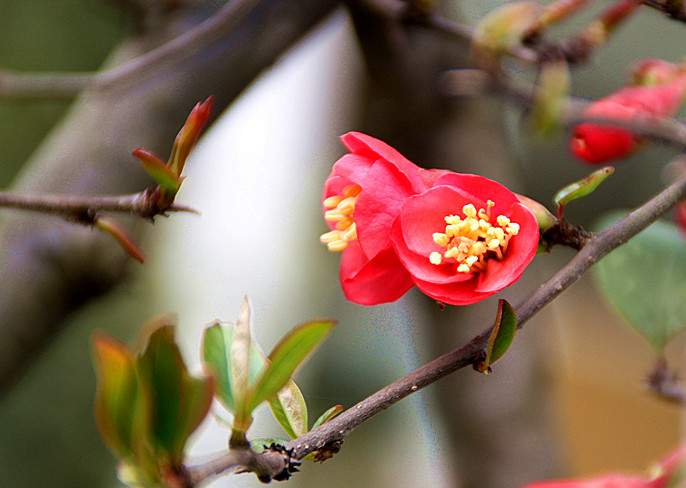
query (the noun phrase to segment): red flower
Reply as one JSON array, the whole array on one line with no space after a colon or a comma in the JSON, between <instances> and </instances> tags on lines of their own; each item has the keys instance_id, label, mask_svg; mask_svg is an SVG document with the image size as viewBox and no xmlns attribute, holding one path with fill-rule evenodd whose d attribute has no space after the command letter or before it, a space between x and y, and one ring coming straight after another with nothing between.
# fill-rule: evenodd
<instances>
[{"instance_id":1,"label":"red flower","mask_svg":"<svg viewBox=\"0 0 686 488\"><path fill-rule=\"evenodd\" d=\"M425 181L430 182L438 173L421 170L395 150L381 141L360 133L351 132L341 138L351 152L345 155L335 163L324 187L323 202L326 220L331 230L320 238L332 251L343 251L340 272L340 280L347 299L360 304L369 305L395 301L411 288L414 284L408 272L397 258L390 241L390 230L402 203L407 197L425 189Z\"/></svg>"},{"instance_id":2,"label":"red flower","mask_svg":"<svg viewBox=\"0 0 686 488\"><path fill-rule=\"evenodd\" d=\"M519 202L515 194L496 182L477 175L449 173L439 177L433 187L406 199L393 226L391 237L398 256L411 275L417 287L432 298L452 305L465 305L477 302L494 294L518 280L537 252L539 228L533 213Z\"/></svg>"},{"instance_id":3,"label":"red flower","mask_svg":"<svg viewBox=\"0 0 686 488\"><path fill-rule=\"evenodd\" d=\"M677 204L676 209L676 220L677 224L685 238L686 236L686 200L683 200Z\"/></svg>"},{"instance_id":4,"label":"red flower","mask_svg":"<svg viewBox=\"0 0 686 488\"><path fill-rule=\"evenodd\" d=\"M539 235L537 220L514 194L499 184L480 176L456 174L445 170L424 170L414 165L392 148L374 138L358 133L343 135L343 142L352 151L335 163L324 189L324 214L331 230L320 238L332 251L343 251L340 273L342 287L347 299L360 304L371 305L397 300L415 284L428 295L442 302L461 305L478 302L516 281L536 253ZM452 217L447 228L446 216L460 215L460 220ZM477 229L467 229L474 224ZM462 224L463 230L455 231Z\"/></svg>"},{"instance_id":5,"label":"red flower","mask_svg":"<svg viewBox=\"0 0 686 488\"><path fill-rule=\"evenodd\" d=\"M682 103L686 89L686 75L683 74L664 84L626 87L590 105L583 114L589 117L610 117L616 120L627 122L640 115L646 116L667 117L674 115ZM599 164L611 160L627 156L637 147L639 140L629 129L591 123L584 123L575 127L571 147L572 152L580 158L593 164Z\"/></svg>"},{"instance_id":6,"label":"red flower","mask_svg":"<svg viewBox=\"0 0 686 488\"><path fill-rule=\"evenodd\" d=\"M607 474L593 479L578 480L554 480L532 483L521 488L667 488L673 486L681 486L680 481L682 482L684 461L686 457L686 445L682 445L669 454L650 470L649 476L630 475L622 473Z\"/></svg>"}]
</instances>

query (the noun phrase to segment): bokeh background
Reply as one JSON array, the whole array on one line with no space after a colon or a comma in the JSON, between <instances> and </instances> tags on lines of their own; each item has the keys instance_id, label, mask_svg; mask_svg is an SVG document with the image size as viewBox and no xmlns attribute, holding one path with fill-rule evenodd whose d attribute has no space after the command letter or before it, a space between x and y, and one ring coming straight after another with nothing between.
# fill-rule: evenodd
<instances>
[{"instance_id":1,"label":"bokeh background","mask_svg":"<svg viewBox=\"0 0 686 488\"><path fill-rule=\"evenodd\" d=\"M95 386L88 341L93 329L103 329L127 341L152 314L176 311L186 359L197 369L199 339L203 326L215 318L232 321L245 294L253 300L255 333L267 351L292 326L313 316L337 316L341 325L298 377L313 418L333 404L351 405L412 369L470 339L491 322L496 298L474 307L442 311L414 290L396 304L367 308L345 302L337 281L338 258L317 242L323 230L319 193L332 164L344 151L337 138L349 130L361 130L387 140L417 164L482 174L546 203L560 186L590 171L569 156L565 137L543 143L526 133L521 112L495 99L452 100L435 107L436 87L424 81L440 69L464 66L469 57L464 45L422 32L392 38L404 44L392 67L365 14L338 9L254 82L210 128L188 164L188 178L178 198L202 213L156 220L141 242L149 259L144 267L132 262L127 280L107 294L75 310L41 357L0 400L0 486L116 487L115 462L98 437L91 411ZM461 370L395 406L354 432L334 459L321 465L307 465L289 486L385 486L506 487L543 477L589 474L614 470L642 470L677 443L681 436L679 408L647 395L641 386L655 359L648 345L603 302L588 275L526 325L511 350L488 377ZM116 2L75 0L0 1L0 68L24 71L85 71L97 69L113 47L131 32L127 15ZM679 60L683 27L647 10L628 22L604 49L574 72L573 93L595 99L624 84L629 63L640 56ZM569 206L568 219L588 227L606 209L636 206L665 185L661 169L674 152L654 145L625 161L596 194ZM7 188L26 159L69 108L70 100L0 100L0 183ZM515 304L573 255L570 250L558 250L538 257L521 282L500 294ZM440 11L470 25L502 1L444 1ZM191 454L199 457L225 448L227 431L211 419L193 439ZM218 478L211 486L258 486L250 475ZM281 434L264 411L254 428L254 436ZM670 345L668 355L675 368L681 363L683 339ZM556 33L572 32L590 18L590 12ZM439 57L416 56L426 49ZM526 66L513 66L526 77ZM610 2L597 2L594 12Z\"/></svg>"}]
</instances>

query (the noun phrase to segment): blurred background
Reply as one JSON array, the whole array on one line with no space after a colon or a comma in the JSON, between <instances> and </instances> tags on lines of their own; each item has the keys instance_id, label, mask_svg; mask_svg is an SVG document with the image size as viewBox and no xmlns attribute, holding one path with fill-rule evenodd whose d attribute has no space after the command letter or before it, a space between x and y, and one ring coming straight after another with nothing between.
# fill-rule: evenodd
<instances>
[{"instance_id":1,"label":"blurred background","mask_svg":"<svg viewBox=\"0 0 686 488\"><path fill-rule=\"evenodd\" d=\"M477 306L440 311L435 303L413 290L395 304L361 308L345 301L337 280L339 257L318 243L318 235L326 230L321 216L320 191L333 163L345 152L338 137L351 129L366 132L387 141L420 166L445 168L488 176L546 204L559 187L590 172L568 154L566 137L540 142L526 132L521 112L492 98L446 100L436 91L435 78L446 69L469 65L468 47L420 28L401 30L351 2L349 9L337 8L250 84L210 128L187 164L187 178L177 200L201 211L201 215L175 215L147 227L140 244L149 258L144 266L129 262L125 278L108 292L71 311L41 355L0 400L0 485L11 487L116 487L115 462L98 437L91 412L95 383L89 352L89 335L101 328L129 342L142 322L159 312L176 311L186 360L198 371L198 343L203 326L216 318L232 322L245 294L253 301L255 334L267 351L289 327L313 317L332 316L340 320L337 330L297 377L313 418L337 403L347 407L431 359L463 344L491 323L498 297L516 304L573 255L563 248L538 257L519 283ZM514 487L544 477L585 475L615 470L642 470L680 440L680 409L645 393L642 383L655 361L650 347L601 300L588 275L526 325L507 356L486 377L463 369L375 417L350 436L336 458L321 465L306 465L289 486L398 486L399 472L404 486ZM126 6L137 2L65 0L0 1L0 68L24 71L95 71L118 43L135 33ZM684 28L647 9L628 22L589 63L574 70L573 94L596 99L624 84L629 63L638 57L682 58L677 42ZM9 188L26 160L70 107L71 100L0 99L0 183ZM599 192L568 207L569 220L588 227L606 209L636 206L665 185L659 170L675 153L655 145L624 161ZM191 454L198 457L225 449L227 431L210 418L192 441ZM502 1L443 1L438 11L470 25ZM252 431L253 436L283 435L263 411ZM251 475L221 477L210 486L258 486ZM610 2L600 3L558 33L572 32ZM680 366L684 340L678 340L667 349L672 366ZM87 137L108 140L109 134L94 127ZM21 225L22 216L5 210L0 216L14 215L13 225ZM530 79L526 65L512 68ZM194 102L177 110L187 113Z\"/></svg>"}]
</instances>

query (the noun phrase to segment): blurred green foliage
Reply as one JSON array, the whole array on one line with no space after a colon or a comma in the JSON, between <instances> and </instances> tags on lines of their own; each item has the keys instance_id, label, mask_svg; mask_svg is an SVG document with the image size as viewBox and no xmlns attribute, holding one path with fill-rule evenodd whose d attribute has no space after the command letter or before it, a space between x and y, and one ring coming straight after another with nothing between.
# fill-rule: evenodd
<instances>
[{"instance_id":1,"label":"blurred green foliage","mask_svg":"<svg viewBox=\"0 0 686 488\"><path fill-rule=\"evenodd\" d=\"M0 68L21 71L89 71L97 69L123 31L124 21L122 13L105 0L90 1L84 0L3 0L0 4L0 54ZM0 100L0 152L2 160L0 167L0 187L6 187L13 176L52 126L62 115L70 104L70 100Z\"/></svg>"},{"instance_id":2,"label":"blurred green foliage","mask_svg":"<svg viewBox=\"0 0 686 488\"><path fill-rule=\"evenodd\" d=\"M67 487L83 487L112 486L115 479L113 459L98 436L92 416L92 401L95 385L88 349L88 338L93 327L117 324L117 316L128 316L119 323L129 323L133 312L119 300L117 309L106 317L100 312L76 320L0 404L0 467L2 485L20 488L36 486ZM125 21L122 13L106 0L2 0L0 8L0 68L21 71L88 71L97 69L124 31ZM13 177L43 138L69 107L70 100L0 100L0 187L7 187Z\"/></svg>"}]
</instances>

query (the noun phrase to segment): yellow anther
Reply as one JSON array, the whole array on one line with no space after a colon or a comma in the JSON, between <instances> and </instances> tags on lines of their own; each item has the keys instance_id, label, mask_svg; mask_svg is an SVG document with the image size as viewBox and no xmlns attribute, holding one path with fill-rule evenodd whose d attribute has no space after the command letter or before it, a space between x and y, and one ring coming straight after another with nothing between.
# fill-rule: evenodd
<instances>
[{"instance_id":1,"label":"yellow anther","mask_svg":"<svg viewBox=\"0 0 686 488\"><path fill-rule=\"evenodd\" d=\"M357 197L361 191L360 185L349 185L342 189L342 195L336 195L329 197L324 200L324 206L331 209L325 211L324 218L329 222L336 222L335 229L321 236L320 241L327 244L330 251L341 251L347 247L348 243L357 239L356 227L353 218L353 213Z\"/></svg>"},{"instance_id":2,"label":"yellow anther","mask_svg":"<svg viewBox=\"0 0 686 488\"><path fill-rule=\"evenodd\" d=\"M499 216L498 216L496 220L499 226L504 227L505 227L510 223L510 219L508 217L501 215Z\"/></svg>"},{"instance_id":3,"label":"yellow anther","mask_svg":"<svg viewBox=\"0 0 686 488\"><path fill-rule=\"evenodd\" d=\"M324 215L325 220L330 221L338 221L342 220L346 218L346 216L344 215L336 208L337 209L327 210Z\"/></svg>"},{"instance_id":4,"label":"yellow anther","mask_svg":"<svg viewBox=\"0 0 686 488\"><path fill-rule=\"evenodd\" d=\"M331 242L327 244L329 251L338 252L343 251L348 245L348 241L339 240L337 241Z\"/></svg>"},{"instance_id":5,"label":"yellow anther","mask_svg":"<svg viewBox=\"0 0 686 488\"><path fill-rule=\"evenodd\" d=\"M455 261L457 273L476 273L486 271L488 259L502 260L507 249L510 238L519 233L520 226L503 215L498 215L494 222L489 211L496 205L492 200L488 200L485 208L478 209L472 204L463 205L462 210L464 217L450 214L444 218L446 225L444 233L438 232L432 235L433 242L446 249L443 253L434 251L430 253L429 260L433 265L448 264L444 259L451 259Z\"/></svg>"},{"instance_id":6,"label":"yellow anther","mask_svg":"<svg viewBox=\"0 0 686 488\"><path fill-rule=\"evenodd\" d=\"M463 207L463 213L468 217L474 217L478 214L477 213L475 206L472 204L468 204Z\"/></svg>"},{"instance_id":7,"label":"yellow anther","mask_svg":"<svg viewBox=\"0 0 686 488\"><path fill-rule=\"evenodd\" d=\"M343 200L343 196L338 195L336 196L329 197L324 200L323 205L327 208L334 208Z\"/></svg>"},{"instance_id":8,"label":"yellow anther","mask_svg":"<svg viewBox=\"0 0 686 488\"><path fill-rule=\"evenodd\" d=\"M434 242L440 246L444 247L448 245L450 239L446 234L442 233L434 233L432 236Z\"/></svg>"}]
</instances>

